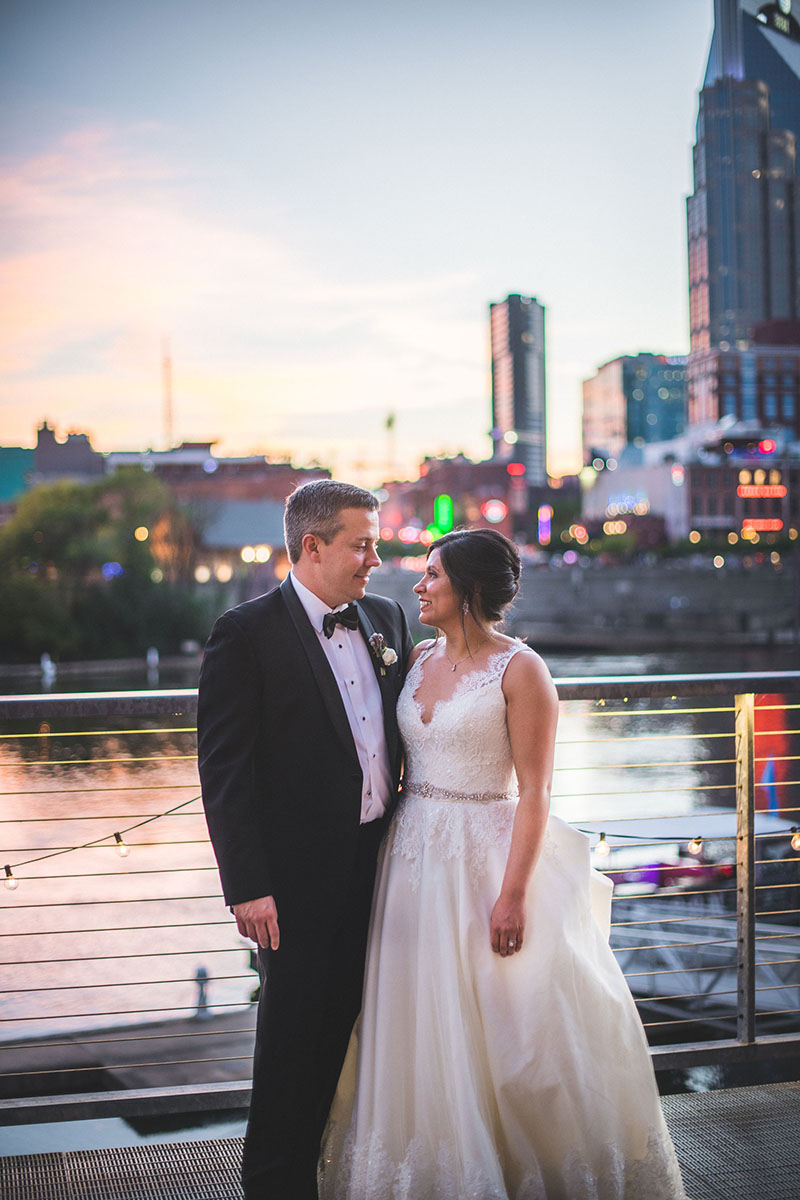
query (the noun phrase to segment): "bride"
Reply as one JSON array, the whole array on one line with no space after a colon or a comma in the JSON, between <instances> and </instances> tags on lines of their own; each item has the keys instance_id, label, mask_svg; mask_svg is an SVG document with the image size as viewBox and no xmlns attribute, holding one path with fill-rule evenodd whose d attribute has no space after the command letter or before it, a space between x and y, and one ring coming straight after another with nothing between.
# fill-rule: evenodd
<instances>
[{"instance_id":1,"label":"bride","mask_svg":"<svg viewBox=\"0 0 800 1200\"><path fill-rule=\"evenodd\" d=\"M611 884L591 869L586 837L548 813L558 701L548 670L536 653L494 629L518 588L520 562L515 547L495 530L450 533L431 545L423 578L416 586L422 623L440 631L417 648L397 709L407 756L403 800L383 848L374 899L361 1019L354 1033L329 1122L320 1169L320 1196L325 1200L685 1200L679 1170L660 1107L647 1044L630 992L607 943Z\"/></svg>"}]
</instances>

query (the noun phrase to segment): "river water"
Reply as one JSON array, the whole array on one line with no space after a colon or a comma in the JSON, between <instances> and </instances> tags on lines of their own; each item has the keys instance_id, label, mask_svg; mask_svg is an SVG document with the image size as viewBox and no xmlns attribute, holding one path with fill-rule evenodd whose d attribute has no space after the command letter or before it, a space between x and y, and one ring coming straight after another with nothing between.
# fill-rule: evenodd
<instances>
[{"instance_id":1,"label":"river water","mask_svg":"<svg viewBox=\"0 0 800 1200\"><path fill-rule=\"evenodd\" d=\"M132 733L126 720L100 723L67 719L51 723L51 735L35 736L35 721L6 726L0 745L1 838L0 865L9 862L20 884L14 892L0 887L0 961L7 983L0 995L0 1041L142 1023L193 1013L197 999L196 970L201 966L210 976L206 1000L221 1013L246 1002L255 984L246 947L222 903L199 798L194 735L187 722L152 722ZM667 817L715 809L731 797L733 737L698 741L698 734L731 734L732 718L729 701L688 705L680 700L662 704L571 702L562 704L552 810L577 824L658 814ZM545 655L555 676L669 673L704 669L694 655ZM142 676L65 677L54 690L81 690L143 687ZM726 656L726 670L761 670L785 665L775 652L741 652ZM122 829L132 852L124 859L115 852L113 834ZM193 686L193 678L159 678L159 686ZM100 845L72 849L100 839Z\"/></svg>"}]
</instances>

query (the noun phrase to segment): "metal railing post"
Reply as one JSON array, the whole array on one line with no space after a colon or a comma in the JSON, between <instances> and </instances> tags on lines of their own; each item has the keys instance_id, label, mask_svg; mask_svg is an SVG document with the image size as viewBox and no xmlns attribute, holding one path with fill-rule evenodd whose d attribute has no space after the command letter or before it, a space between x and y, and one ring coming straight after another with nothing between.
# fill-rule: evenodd
<instances>
[{"instance_id":1,"label":"metal railing post","mask_svg":"<svg viewBox=\"0 0 800 1200\"><path fill-rule=\"evenodd\" d=\"M755 816L754 743L754 693L742 693L735 696L736 768L737 845L737 1036L739 1043L752 1044L755 1040L755 848L754 836Z\"/></svg>"}]
</instances>

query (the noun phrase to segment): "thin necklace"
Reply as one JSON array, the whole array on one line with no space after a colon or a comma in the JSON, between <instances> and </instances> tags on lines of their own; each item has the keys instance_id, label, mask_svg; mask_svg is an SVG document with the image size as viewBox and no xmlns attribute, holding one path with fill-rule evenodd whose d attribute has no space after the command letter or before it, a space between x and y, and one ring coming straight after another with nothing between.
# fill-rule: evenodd
<instances>
[{"instance_id":1,"label":"thin necklace","mask_svg":"<svg viewBox=\"0 0 800 1200\"><path fill-rule=\"evenodd\" d=\"M447 652L446 645L444 651L445 656L450 665L451 672L455 672L458 665L459 665L468 659L473 657L473 653L470 653L461 659L454 662L449 656ZM478 644L477 649L489 640L486 636Z\"/></svg>"}]
</instances>

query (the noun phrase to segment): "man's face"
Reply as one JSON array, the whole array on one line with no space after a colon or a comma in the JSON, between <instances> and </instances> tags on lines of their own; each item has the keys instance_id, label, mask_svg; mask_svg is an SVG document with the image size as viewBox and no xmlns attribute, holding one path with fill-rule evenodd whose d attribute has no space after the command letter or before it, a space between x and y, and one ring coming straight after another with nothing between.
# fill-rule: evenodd
<instances>
[{"instance_id":1,"label":"man's face","mask_svg":"<svg viewBox=\"0 0 800 1200\"><path fill-rule=\"evenodd\" d=\"M339 517L343 526L328 545L317 539L319 557L316 574L319 587L318 594L332 608L364 597L371 570L381 565L376 549L379 536L378 512L360 508L343 509Z\"/></svg>"}]
</instances>

